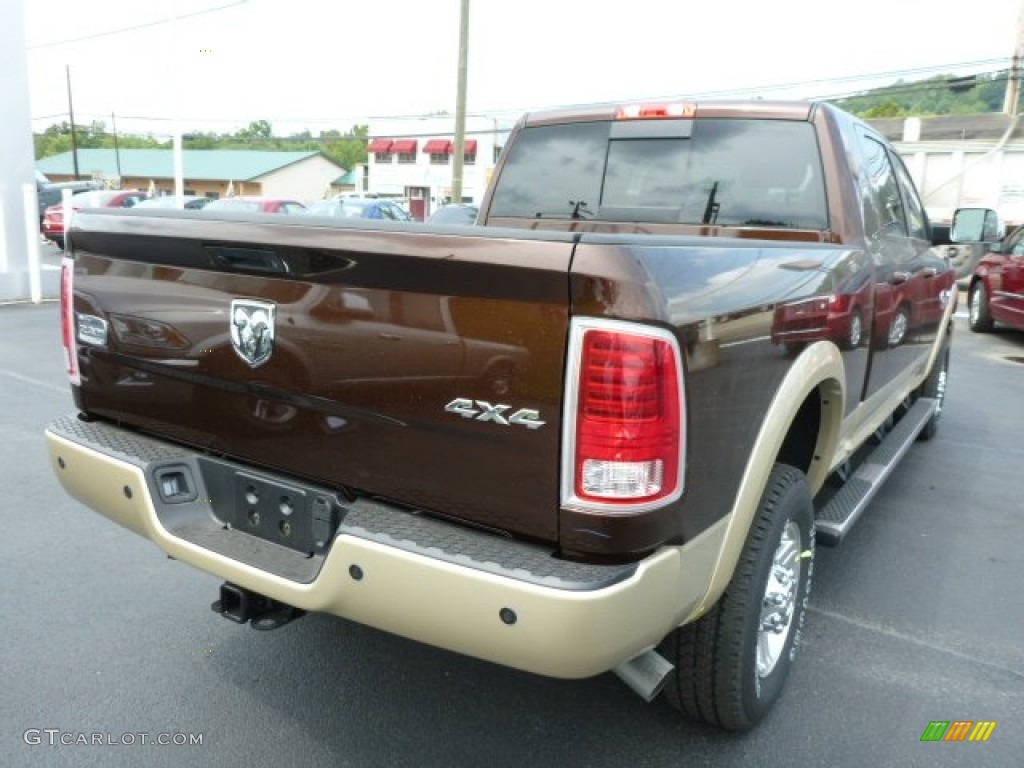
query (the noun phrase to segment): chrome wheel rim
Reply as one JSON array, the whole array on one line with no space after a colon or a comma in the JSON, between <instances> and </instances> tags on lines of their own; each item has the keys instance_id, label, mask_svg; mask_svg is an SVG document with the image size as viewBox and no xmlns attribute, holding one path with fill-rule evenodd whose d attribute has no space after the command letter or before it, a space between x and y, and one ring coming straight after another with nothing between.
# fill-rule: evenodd
<instances>
[{"instance_id":1,"label":"chrome wheel rim","mask_svg":"<svg viewBox=\"0 0 1024 768\"><path fill-rule=\"evenodd\" d=\"M977 288L970 293L969 302L969 316L972 324L977 324L979 319L980 311L980 305L979 296L980 288Z\"/></svg>"},{"instance_id":2,"label":"chrome wheel rim","mask_svg":"<svg viewBox=\"0 0 1024 768\"><path fill-rule=\"evenodd\" d=\"M856 347L860 344L862 332L862 321L860 315L854 314L851 319L850 328L849 343L851 347Z\"/></svg>"},{"instance_id":3,"label":"chrome wheel rim","mask_svg":"<svg viewBox=\"0 0 1024 768\"><path fill-rule=\"evenodd\" d=\"M770 675L781 657L792 629L800 583L800 569L801 533L798 525L790 519L786 525L774 554L762 601L757 642L756 672L760 679Z\"/></svg>"},{"instance_id":4,"label":"chrome wheel rim","mask_svg":"<svg viewBox=\"0 0 1024 768\"><path fill-rule=\"evenodd\" d=\"M907 330L908 324L908 319L905 311L899 311L893 319L892 325L890 331L889 339L890 345L895 346L901 342Z\"/></svg>"}]
</instances>

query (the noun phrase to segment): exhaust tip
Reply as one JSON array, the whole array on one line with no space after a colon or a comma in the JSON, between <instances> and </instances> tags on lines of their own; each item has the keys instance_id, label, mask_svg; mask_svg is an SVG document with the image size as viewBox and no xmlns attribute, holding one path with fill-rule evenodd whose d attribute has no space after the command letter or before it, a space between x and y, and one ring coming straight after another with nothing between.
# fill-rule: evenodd
<instances>
[{"instance_id":1,"label":"exhaust tip","mask_svg":"<svg viewBox=\"0 0 1024 768\"><path fill-rule=\"evenodd\" d=\"M648 703L654 700L660 693L666 684L674 666L658 653L651 649L616 667L612 671L635 692Z\"/></svg>"}]
</instances>

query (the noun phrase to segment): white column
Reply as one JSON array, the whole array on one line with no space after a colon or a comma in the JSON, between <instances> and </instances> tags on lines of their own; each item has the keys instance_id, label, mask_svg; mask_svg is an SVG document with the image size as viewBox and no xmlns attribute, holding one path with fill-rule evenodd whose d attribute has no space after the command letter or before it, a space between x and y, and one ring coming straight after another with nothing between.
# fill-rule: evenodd
<instances>
[{"instance_id":1,"label":"white column","mask_svg":"<svg viewBox=\"0 0 1024 768\"><path fill-rule=\"evenodd\" d=\"M34 154L31 131L26 40L25 35L23 0L0 0L0 92L0 103L3 107L3 117L0 121L0 301L26 299L30 296L26 225L29 218L25 210L25 197L22 191L24 184L34 184ZM39 219L37 210L32 218Z\"/></svg>"},{"instance_id":2,"label":"white column","mask_svg":"<svg viewBox=\"0 0 1024 768\"><path fill-rule=\"evenodd\" d=\"M42 299L41 264L39 246L38 192L35 183L28 183L23 185L22 189L25 241L27 257L27 267L29 283L29 293L31 301L36 304L40 303Z\"/></svg>"}]
</instances>

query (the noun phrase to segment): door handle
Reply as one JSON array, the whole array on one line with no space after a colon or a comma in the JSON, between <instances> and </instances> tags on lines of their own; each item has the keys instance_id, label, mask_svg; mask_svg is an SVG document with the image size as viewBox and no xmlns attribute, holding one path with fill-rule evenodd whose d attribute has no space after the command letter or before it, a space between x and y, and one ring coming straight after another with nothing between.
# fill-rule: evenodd
<instances>
[{"instance_id":1,"label":"door handle","mask_svg":"<svg viewBox=\"0 0 1024 768\"><path fill-rule=\"evenodd\" d=\"M889 280L889 284L898 285L904 283L909 279L910 275L909 273L901 271L895 271L891 276Z\"/></svg>"}]
</instances>

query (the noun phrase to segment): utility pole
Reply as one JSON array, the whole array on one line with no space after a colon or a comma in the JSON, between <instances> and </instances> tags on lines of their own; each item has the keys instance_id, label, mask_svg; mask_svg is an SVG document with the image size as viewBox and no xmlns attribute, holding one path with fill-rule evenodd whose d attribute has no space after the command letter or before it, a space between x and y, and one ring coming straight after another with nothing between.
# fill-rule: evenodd
<instances>
[{"instance_id":1,"label":"utility pole","mask_svg":"<svg viewBox=\"0 0 1024 768\"><path fill-rule=\"evenodd\" d=\"M66 64L66 75L69 115L71 126L71 139L73 159L74 176L76 181L80 179L75 121L73 109L71 84L70 75L70 67Z\"/></svg>"},{"instance_id":2,"label":"utility pole","mask_svg":"<svg viewBox=\"0 0 1024 768\"><path fill-rule=\"evenodd\" d=\"M118 137L115 114L112 112L111 116L112 120L112 129L118 182L118 188L120 188L122 175L119 148Z\"/></svg>"},{"instance_id":3,"label":"utility pole","mask_svg":"<svg viewBox=\"0 0 1024 768\"><path fill-rule=\"evenodd\" d=\"M168 73L171 80L171 92L173 109L172 128L172 150L174 174L174 183L175 207L184 209L184 198L183 138L180 115L181 102L179 82L180 76L176 71L173 64L168 62ZM173 62L180 54L179 43L179 20L177 0L171 0L171 35L172 43L170 60Z\"/></svg>"},{"instance_id":4,"label":"utility pole","mask_svg":"<svg viewBox=\"0 0 1024 768\"><path fill-rule=\"evenodd\" d=\"M465 138L467 75L469 23L469 0L461 0L457 94L455 126L454 155L452 185L452 203L462 203L462 198Z\"/></svg>"},{"instance_id":5,"label":"utility pole","mask_svg":"<svg viewBox=\"0 0 1024 768\"><path fill-rule=\"evenodd\" d=\"M1021 7L1018 15L1016 36L1014 45L1014 49L1007 81L1003 110L1004 114L1013 115L1017 114L1022 71L1022 56L1024 56L1024 0L1022 0Z\"/></svg>"}]
</instances>

